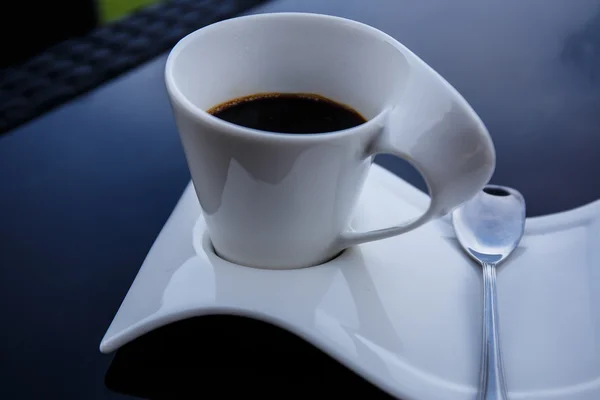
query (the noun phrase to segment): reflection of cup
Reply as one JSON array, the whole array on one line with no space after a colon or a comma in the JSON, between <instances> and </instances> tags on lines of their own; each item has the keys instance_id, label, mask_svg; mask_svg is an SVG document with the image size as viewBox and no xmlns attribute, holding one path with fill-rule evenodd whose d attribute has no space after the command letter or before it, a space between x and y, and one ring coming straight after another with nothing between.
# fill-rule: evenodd
<instances>
[{"instance_id":1,"label":"reflection of cup","mask_svg":"<svg viewBox=\"0 0 600 400\"><path fill-rule=\"evenodd\" d=\"M324 262L347 247L404 233L445 214L473 196L488 182L496 163L493 145L485 127L464 99L445 81L412 53L391 37L367 25L335 17L313 14L282 13L247 16L223 21L198 30L181 40L170 53L165 70L166 85L194 184L215 250L223 258L242 265L278 269L306 267ZM366 123L344 131L307 135L289 135L257 131L220 120L206 112L209 108L234 98L264 92L315 93L353 107L368 119ZM429 209L420 217L406 224L368 232L352 232L348 227L352 212L374 156L379 153L389 153L409 160L423 175L432 198Z\"/></svg>"}]
</instances>

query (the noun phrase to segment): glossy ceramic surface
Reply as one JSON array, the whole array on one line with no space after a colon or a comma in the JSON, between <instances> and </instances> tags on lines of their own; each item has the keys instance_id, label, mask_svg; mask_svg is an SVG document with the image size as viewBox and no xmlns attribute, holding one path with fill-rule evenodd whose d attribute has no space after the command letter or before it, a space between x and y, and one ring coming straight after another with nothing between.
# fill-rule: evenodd
<instances>
[{"instance_id":1,"label":"glossy ceramic surface","mask_svg":"<svg viewBox=\"0 0 600 400\"><path fill-rule=\"evenodd\" d=\"M459 247L449 219L439 219L404 235L354 247L334 260L317 267L286 271L278 271L241 267L219 259L212 250L194 191L190 184L150 251L100 346L101 352L109 352L155 328L187 317L220 313L243 315L273 323L299 335L386 391L405 400L471 400L476 394L481 346L481 270ZM506 380L511 399L544 399L593 400L600 397L600 276L595 254L600 243L600 205L599 201L570 211L527 220L525 236L513 255L500 267L497 278ZM397 220L410 218L427 208L429 198L421 192L378 166L372 166L353 223L356 228L369 229Z\"/></svg>"},{"instance_id":2,"label":"glossy ceramic surface","mask_svg":"<svg viewBox=\"0 0 600 400\"><path fill-rule=\"evenodd\" d=\"M389 35L362 23L332 16L303 13L274 13L234 18L201 29L183 38L170 53L165 69L166 85L194 184L216 252L225 259L243 265L274 269L286 269L313 266L328 260L349 246L405 233L447 213L476 194L490 179L495 167L495 151L487 130L477 115L457 91L420 59ZM205 112L211 107L239 97L270 92L315 93L353 107L369 121L348 130L321 134L296 135L262 132L223 121ZM408 160L422 173L432 196L431 206L413 219L396 226L382 224L375 232L348 231L348 225L364 182L375 155L386 153Z\"/></svg>"}]
</instances>

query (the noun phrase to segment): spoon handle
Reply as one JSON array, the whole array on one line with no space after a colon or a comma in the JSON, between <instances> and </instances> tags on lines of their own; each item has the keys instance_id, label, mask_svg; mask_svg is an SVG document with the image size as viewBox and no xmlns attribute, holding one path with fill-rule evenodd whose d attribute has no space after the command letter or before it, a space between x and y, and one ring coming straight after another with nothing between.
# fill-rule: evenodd
<instances>
[{"instance_id":1,"label":"spoon handle","mask_svg":"<svg viewBox=\"0 0 600 400\"><path fill-rule=\"evenodd\" d=\"M483 337L481 363L479 394L479 400L508 400L507 395L501 353L498 329L498 320L496 290L496 268L495 264L489 263L482 263L483 277Z\"/></svg>"}]
</instances>

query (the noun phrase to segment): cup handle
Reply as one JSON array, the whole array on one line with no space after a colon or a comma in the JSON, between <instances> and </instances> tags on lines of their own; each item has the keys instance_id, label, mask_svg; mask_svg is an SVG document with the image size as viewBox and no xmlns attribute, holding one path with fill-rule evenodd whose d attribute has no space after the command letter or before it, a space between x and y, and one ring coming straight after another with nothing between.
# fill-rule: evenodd
<instances>
[{"instance_id":1,"label":"cup handle","mask_svg":"<svg viewBox=\"0 0 600 400\"><path fill-rule=\"evenodd\" d=\"M436 105L420 109L417 104L410 107L397 106L388 110L384 118L385 123L380 133L367 151L367 155L390 154L408 161L420 172L427 185L431 199L429 207L424 214L406 223L386 228L363 232L348 231L341 234L338 243L340 249L363 243L395 236L412 230L431 220L444 216L463 203L471 199L489 182L495 167L495 150L491 139L487 130L477 115L458 94L453 101L440 102Z\"/></svg>"}]
</instances>

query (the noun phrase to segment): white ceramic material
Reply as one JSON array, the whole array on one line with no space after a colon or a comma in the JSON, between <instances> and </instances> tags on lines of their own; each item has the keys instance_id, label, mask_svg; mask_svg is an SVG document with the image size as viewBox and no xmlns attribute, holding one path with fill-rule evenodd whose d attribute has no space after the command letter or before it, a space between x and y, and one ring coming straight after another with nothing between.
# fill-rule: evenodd
<instances>
[{"instance_id":1,"label":"white ceramic material","mask_svg":"<svg viewBox=\"0 0 600 400\"><path fill-rule=\"evenodd\" d=\"M471 400L475 398L481 348L481 268L464 254L455 238L449 218L438 219L403 235L353 247L336 259L317 267L282 271L240 267L218 258L209 247L198 201L190 184L152 247L100 346L101 352L112 352L124 344L157 327L188 317L218 313L243 315L273 323L302 337L389 393L405 400ZM599 201L571 211L527 220L525 235L520 245L499 269L497 279L504 363L510 400L600 400L600 267L597 260L600 243L600 205ZM428 206L429 197L375 164L371 169L358 205L353 227L366 229L422 213Z\"/></svg>"},{"instance_id":2,"label":"white ceramic material","mask_svg":"<svg viewBox=\"0 0 600 400\"><path fill-rule=\"evenodd\" d=\"M491 177L495 164L494 148L486 128L466 101L442 78L395 39L372 27L342 18L314 14L282 13L253 15L223 21L201 29L182 39L170 53L165 70L166 84L196 191L217 253L226 259L244 265L276 269L298 268L320 264L347 247L404 233L430 220L444 215L476 194ZM204 111L227 100L263 92L316 93L350 106L362 113L370 121L357 127L333 133L298 135L268 133L241 127L218 119ZM387 221L368 232L352 232L348 227L356 202L374 157L377 153L389 153L409 160L423 175L432 197L431 207L410 221L393 226Z\"/></svg>"}]
</instances>

